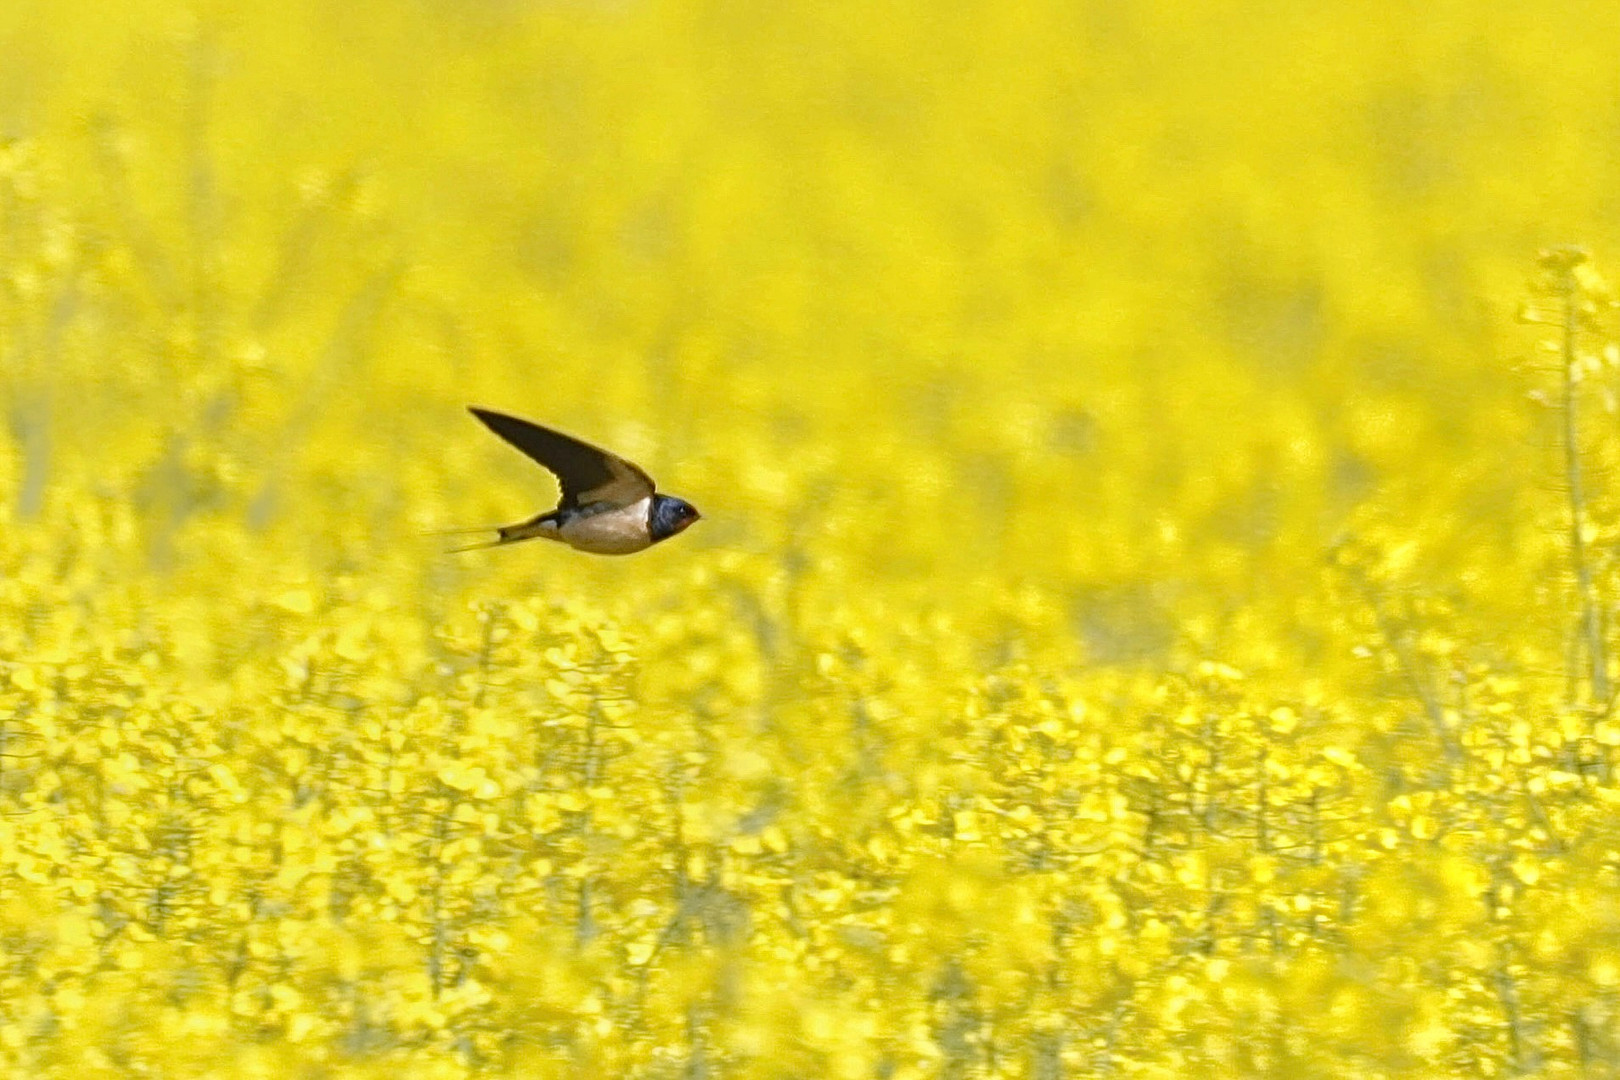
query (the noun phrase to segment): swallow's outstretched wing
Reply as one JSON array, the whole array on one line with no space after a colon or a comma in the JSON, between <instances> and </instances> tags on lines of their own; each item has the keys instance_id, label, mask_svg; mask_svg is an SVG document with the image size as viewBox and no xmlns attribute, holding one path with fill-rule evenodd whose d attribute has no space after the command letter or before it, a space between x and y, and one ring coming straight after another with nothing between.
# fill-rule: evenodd
<instances>
[{"instance_id":1,"label":"swallow's outstretched wing","mask_svg":"<svg viewBox=\"0 0 1620 1080\"><path fill-rule=\"evenodd\" d=\"M584 509L600 503L609 507L630 505L653 494L656 488L651 478L636 465L611 453L556 431L500 413L471 406L470 411L496 434L556 475L560 483L562 494L559 510Z\"/></svg>"}]
</instances>

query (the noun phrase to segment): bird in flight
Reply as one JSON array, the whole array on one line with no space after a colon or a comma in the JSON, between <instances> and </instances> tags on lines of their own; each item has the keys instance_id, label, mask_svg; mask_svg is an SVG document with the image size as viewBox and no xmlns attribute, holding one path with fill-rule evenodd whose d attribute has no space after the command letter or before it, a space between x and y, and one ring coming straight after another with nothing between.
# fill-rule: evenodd
<instances>
[{"instance_id":1,"label":"bird in flight","mask_svg":"<svg viewBox=\"0 0 1620 1080\"><path fill-rule=\"evenodd\" d=\"M558 507L523 522L496 528L497 539L454 550L461 551L500 546L540 537L559 541L583 552L608 555L631 554L678 534L702 516L685 500L656 492L654 481L638 466L618 456L564 434L518 418L473 406L469 410L497 435L557 476L562 490Z\"/></svg>"}]
</instances>

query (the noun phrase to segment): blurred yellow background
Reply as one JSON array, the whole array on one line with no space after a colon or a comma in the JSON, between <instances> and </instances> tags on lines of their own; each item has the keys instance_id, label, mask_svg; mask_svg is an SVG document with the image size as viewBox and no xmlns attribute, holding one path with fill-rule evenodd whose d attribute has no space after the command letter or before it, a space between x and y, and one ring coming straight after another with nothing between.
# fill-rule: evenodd
<instances>
[{"instance_id":1,"label":"blurred yellow background","mask_svg":"<svg viewBox=\"0 0 1620 1080\"><path fill-rule=\"evenodd\" d=\"M0 1071L17 1076L520 1077L1609 1076L1620 1074L1620 796L1608 645L1620 527L1619 349L1603 267L1620 227L1620 7L1593 3L829 3L297 0L279 5L37 0L0 6L0 632ZM549 479L466 416L469 402L528 416L622 451L706 514L691 532L629 560L593 559L546 544L447 558L432 530L517 520L552 505ZM1536 253L1572 242L1597 255L1577 267Z\"/></svg>"}]
</instances>

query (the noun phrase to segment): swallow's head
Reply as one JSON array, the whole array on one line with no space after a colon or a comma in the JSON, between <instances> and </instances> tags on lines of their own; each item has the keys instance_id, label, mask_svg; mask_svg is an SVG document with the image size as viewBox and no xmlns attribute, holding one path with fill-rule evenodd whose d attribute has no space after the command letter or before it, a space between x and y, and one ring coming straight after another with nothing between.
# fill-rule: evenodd
<instances>
[{"instance_id":1,"label":"swallow's head","mask_svg":"<svg viewBox=\"0 0 1620 1080\"><path fill-rule=\"evenodd\" d=\"M659 494L654 496L649 512L648 526L653 542L664 540L681 532L701 517L695 507L681 499L671 496Z\"/></svg>"}]
</instances>

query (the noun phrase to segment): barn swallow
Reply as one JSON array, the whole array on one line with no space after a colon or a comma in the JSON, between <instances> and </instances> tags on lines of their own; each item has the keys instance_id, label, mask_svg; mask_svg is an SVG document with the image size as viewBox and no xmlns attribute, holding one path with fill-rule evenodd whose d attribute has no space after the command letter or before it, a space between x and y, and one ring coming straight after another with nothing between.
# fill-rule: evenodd
<instances>
[{"instance_id":1,"label":"barn swallow","mask_svg":"<svg viewBox=\"0 0 1620 1080\"><path fill-rule=\"evenodd\" d=\"M471 406L474 415L500 437L557 476L562 492L557 508L520 523L497 528L496 540L455 550L461 551L505 545L539 537L560 541L580 551L608 555L633 554L681 532L701 517L696 508L681 499L656 492L654 481L636 465L616 455L556 431L508 415Z\"/></svg>"}]
</instances>

